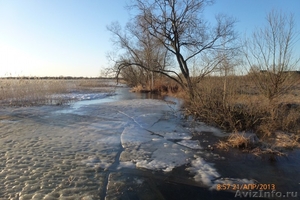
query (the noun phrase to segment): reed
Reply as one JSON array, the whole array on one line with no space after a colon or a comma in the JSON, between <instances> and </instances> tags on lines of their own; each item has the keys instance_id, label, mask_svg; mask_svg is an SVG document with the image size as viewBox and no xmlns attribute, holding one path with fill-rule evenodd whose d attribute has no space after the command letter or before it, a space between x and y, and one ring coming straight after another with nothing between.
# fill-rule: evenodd
<instances>
[{"instance_id":1,"label":"reed","mask_svg":"<svg viewBox=\"0 0 300 200\"><path fill-rule=\"evenodd\" d=\"M109 91L109 89L103 87L107 87L107 81L103 80L95 79L48 79L21 77L12 79L4 78L0 79L0 106L27 106L38 105L53 104L58 105L69 102L67 101L69 100L58 96L57 94L68 93L76 91L103 92Z\"/></svg>"}]
</instances>

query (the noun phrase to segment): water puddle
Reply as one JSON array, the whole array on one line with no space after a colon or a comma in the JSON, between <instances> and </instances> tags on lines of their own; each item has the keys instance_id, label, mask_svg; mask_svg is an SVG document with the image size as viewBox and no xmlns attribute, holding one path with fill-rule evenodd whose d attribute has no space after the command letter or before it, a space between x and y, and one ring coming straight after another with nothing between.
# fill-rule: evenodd
<instances>
[{"instance_id":1,"label":"water puddle","mask_svg":"<svg viewBox=\"0 0 300 200\"><path fill-rule=\"evenodd\" d=\"M118 88L114 95L109 94L87 94L81 95L82 99L67 106L49 106L9 109L0 110L0 115L8 116L0 120L0 179L0 199L89 199L197 199L233 199L235 193L231 190L215 191L219 185L246 185L258 183L274 183L280 191L285 192L299 189L299 151L293 151L288 160L280 161L275 164L262 159L257 161L247 159L245 155L240 152L233 152L227 153L215 151L207 148L211 141L219 139L209 131L215 131L220 137L225 133L203 124L193 129L181 118L179 112L180 102L175 99L168 98L161 101L162 97L143 94L128 93L128 88Z\"/></svg>"}]
</instances>

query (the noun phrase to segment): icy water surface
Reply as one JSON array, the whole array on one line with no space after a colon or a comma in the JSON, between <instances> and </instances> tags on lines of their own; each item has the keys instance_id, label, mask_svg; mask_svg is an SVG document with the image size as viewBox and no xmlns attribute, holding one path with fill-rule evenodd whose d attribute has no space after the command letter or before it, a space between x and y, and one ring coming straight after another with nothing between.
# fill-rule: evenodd
<instances>
[{"instance_id":1,"label":"icy water surface","mask_svg":"<svg viewBox=\"0 0 300 200\"><path fill-rule=\"evenodd\" d=\"M255 183L254 176L244 173L230 172L230 170L239 170L233 166L227 166L226 158L207 149L207 142L204 138L200 140L195 138L193 131L186 122L178 117L178 104L157 99L150 99L145 95L137 97L136 94L125 92L126 88L122 88L116 91L122 94L110 96L104 95L99 98L74 103L69 106L50 106L0 109L0 199L43 199L47 200L58 199L80 199L84 200L111 199L234 199L234 193L229 191L218 192L215 190L218 184L250 184ZM299 170L292 165L291 168L299 178ZM210 128L202 126L200 132ZM237 166L244 166L239 162Z\"/></svg>"}]
</instances>

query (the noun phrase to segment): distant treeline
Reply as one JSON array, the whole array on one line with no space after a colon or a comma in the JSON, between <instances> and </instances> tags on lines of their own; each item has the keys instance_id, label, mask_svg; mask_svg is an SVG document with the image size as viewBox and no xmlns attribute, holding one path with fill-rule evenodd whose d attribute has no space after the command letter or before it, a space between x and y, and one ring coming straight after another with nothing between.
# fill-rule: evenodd
<instances>
[{"instance_id":1,"label":"distant treeline","mask_svg":"<svg viewBox=\"0 0 300 200\"><path fill-rule=\"evenodd\" d=\"M80 77L64 76L58 76L60 77L50 76L39 77L31 76L19 76L17 77L0 77L0 79L29 79L27 80L33 79L31 80L38 79L57 79L68 80L85 79L114 79L116 78L100 77Z\"/></svg>"}]
</instances>

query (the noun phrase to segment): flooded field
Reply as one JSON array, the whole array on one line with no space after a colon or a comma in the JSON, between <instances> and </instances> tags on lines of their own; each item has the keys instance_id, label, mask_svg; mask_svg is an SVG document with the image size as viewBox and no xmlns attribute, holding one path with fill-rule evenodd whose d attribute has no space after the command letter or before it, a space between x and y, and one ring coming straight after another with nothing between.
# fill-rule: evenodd
<instances>
[{"instance_id":1,"label":"flooded field","mask_svg":"<svg viewBox=\"0 0 300 200\"><path fill-rule=\"evenodd\" d=\"M276 190L284 193L291 191L300 193L300 154L299 150L291 151L288 157L280 158L275 162L234 151L226 153L210 148L214 141L224 134L219 130L200 123L196 125L182 119L179 110L179 103L148 96L144 94L129 93L127 88L118 88L115 95L110 94L92 95L85 94L85 99L63 106L47 106L8 108L1 108L0 113L0 199L43 199L47 200L64 199L94 200L99 199L162 199L234 199L236 192L228 189L220 191L215 190L221 185L276 184Z\"/></svg>"}]
</instances>

